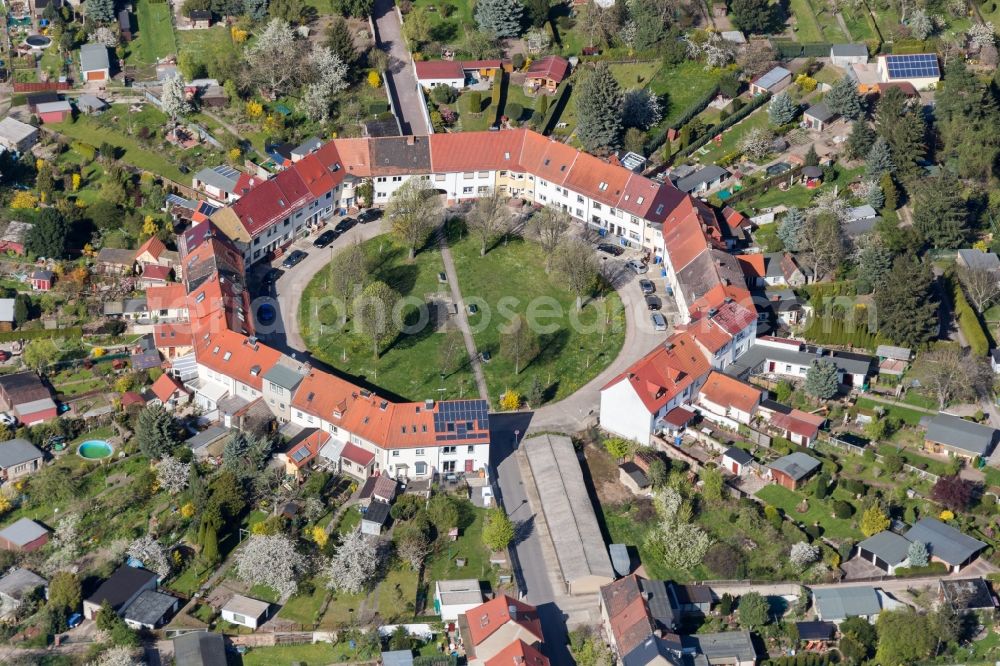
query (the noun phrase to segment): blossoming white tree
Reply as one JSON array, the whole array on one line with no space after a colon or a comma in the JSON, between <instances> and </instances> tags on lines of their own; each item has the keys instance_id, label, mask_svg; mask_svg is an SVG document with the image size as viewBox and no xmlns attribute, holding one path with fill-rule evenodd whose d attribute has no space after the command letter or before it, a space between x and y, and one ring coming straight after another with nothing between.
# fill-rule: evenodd
<instances>
[{"instance_id":1,"label":"blossoming white tree","mask_svg":"<svg viewBox=\"0 0 1000 666\"><path fill-rule=\"evenodd\" d=\"M159 542L150 535L146 534L133 541L126 551L127 555L140 561L144 567L156 573L161 577L169 575L171 568L170 562L165 549Z\"/></svg>"},{"instance_id":2,"label":"blossoming white tree","mask_svg":"<svg viewBox=\"0 0 1000 666\"><path fill-rule=\"evenodd\" d=\"M799 570L803 570L819 558L819 548L804 541L795 543L791 548L790 555L790 562Z\"/></svg>"},{"instance_id":3,"label":"blossoming white tree","mask_svg":"<svg viewBox=\"0 0 1000 666\"><path fill-rule=\"evenodd\" d=\"M157 480L161 488L168 491L171 495L176 495L188 487L190 468L190 463L183 463L171 456L165 456L156 467Z\"/></svg>"},{"instance_id":4,"label":"blossoming white tree","mask_svg":"<svg viewBox=\"0 0 1000 666\"><path fill-rule=\"evenodd\" d=\"M296 550L294 542L288 537L282 534L274 535L252 535L235 557L235 570L239 579L251 585L264 585L274 590L284 597L292 596L297 589L297 581L307 568L305 558Z\"/></svg>"},{"instance_id":5,"label":"blossoming white tree","mask_svg":"<svg viewBox=\"0 0 1000 666\"><path fill-rule=\"evenodd\" d=\"M336 552L327 565L326 572L329 588L354 595L364 590L375 580L381 569L384 552L377 540L358 531L354 531L344 537Z\"/></svg>"}]
</instances>

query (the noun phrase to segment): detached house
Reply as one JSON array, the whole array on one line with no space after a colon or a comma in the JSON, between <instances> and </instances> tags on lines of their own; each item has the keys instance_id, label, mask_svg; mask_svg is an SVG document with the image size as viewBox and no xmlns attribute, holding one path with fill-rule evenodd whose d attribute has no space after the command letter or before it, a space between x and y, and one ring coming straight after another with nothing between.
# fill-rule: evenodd
<instances>
[{"instance_id":1,"label":"detached house","mask_svg":"<svg viewBox=\"0 0 1000 666\"><path fill-rule=\"evenodd\" d=\"M768 468L771 479L776 483L790 490L795 490L820 467L820 462L816 459L801 452L795 452L778 459L771 463Z\"/></svg>"},{"instance_id":2,"label":"detached house","mask_svg":"<svg viewBox=\"0 0 1000 666\"><path fill-rule=\"evenodd\" d=\"M151 388L151 392L155 397L156 401L169 411L171 411L187 402L189 398L189 393L178 380L168 374L163 374L154 382Z\"/></svg>"},{"instance_id":3,"label":"detached house","mask_svg":"<svg viewBox=\"0 0 1000 666\"><path fill-rule=\"evenodd\" d=\"M0 480L7 482L13 482L32 474L41 468L44 457L44 453L27 440L19 438L0 443Z\"/></svg>"},{"instance_id":4,"label":"detached house","mask_svg":"<svg viewBox=\"0 0 1000 666\"><path fill-rule=\"evenodd\" d=\"M535 607L502 594L458 616L458 628L469 666L483 666L517 641L522 641L531 647L543 642L542 626Z\"/></svg>"},{"instance_id":5,"label":"detached house","mask_svg":"<svg viewBox=\"0 0 1000 666\"><path fill-rule=\"evenodd\" d=\"M569 62L561 56L551 55L539 59L531 63L525 73L525 84L541 92L554 93L562 81L568 76L570 67Z\"/></svg>"},{"instance_id":6,"label":"detached house","mask_svg":"<svg viewBox=\"0 0 1000 666\"><path fill-rule=\"evenodd\" d=\"M124 565L116 569L114 573L100 585L96 591L83 602L83 614L88 619L94 619L102 604L106 602L110 604L113 610L121 616L136 599L146 590L155 591L158 584L158 576L153 572L145 569Z\"/></svg>"},{"instance_id":7,"label":"detached house","mask_svg":"<svg viewBox=\"0 0 1000 666\"><path fill-rule=\"evenodd\" d=\"M991 427L973 422L951 414L940 412L928 423L925 439L925 448L932 453L947 453L969 459L976 457L988 457L993 450L1000 436L1000 431Z\"/></svg>"}]
</instances>

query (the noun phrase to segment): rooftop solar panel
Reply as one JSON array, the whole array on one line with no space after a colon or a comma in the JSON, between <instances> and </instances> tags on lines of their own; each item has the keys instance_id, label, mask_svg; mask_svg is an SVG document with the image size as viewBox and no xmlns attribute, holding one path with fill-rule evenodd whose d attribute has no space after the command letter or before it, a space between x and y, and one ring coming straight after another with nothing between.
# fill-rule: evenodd
<instances>
[{"instance_id":1,"label":"rooftop solar panel","mask_svg":"<svg viewBox=\"0 0 1000 666\"><path fill-rule=\"evenodd\" d=\"M913 55L892 55L886 56L886 67L890 79L903 78L924 78L941 76L936 54L915 54Z\"/></svg>"}]
</instances>

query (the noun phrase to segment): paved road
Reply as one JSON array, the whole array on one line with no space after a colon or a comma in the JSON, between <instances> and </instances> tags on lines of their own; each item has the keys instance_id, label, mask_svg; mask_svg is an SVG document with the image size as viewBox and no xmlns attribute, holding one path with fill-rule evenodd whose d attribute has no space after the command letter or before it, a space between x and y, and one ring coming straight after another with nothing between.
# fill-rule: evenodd
<instances>
[{"instance_id":1,"label":"paved road","mask_svg":"<svg viewBox=\"0 0 1000 666\"><path fill-rule=\"evenodd\" d=\"M602 255L602 261L612 261L621 266L615 274L613 283L622 299L626 317L626 332L622 350L612 363L596 377L570 396L560 401L545 406L535 411L529 428L531 432L551 431L578 432L597 419L600 400L600 389L609 381L665 340L671 331L657 332L653 330L646 304L638 284L639 278L623 266L622 260L629 257L611 260ZM644 276L654 281L664 309L663 314L669 323L676 314L675 300L664 293L663 280L653 276L654 268Z\"/></svg>"},{"instance_id":2,"label":"paved road","mask_svg":"<svg viewBox=\"0 0 1000 666\"><path fill-rule=\"evenodd\" d=\"M426 135L432 133L424 118L423 105L418 89L411 56L402 34L402 25L393 0L376 0L373 13L376 32L376 44L390 55L389 71L386 72L386 81L403 135Z\"/></svg>"},{"instance_id":3,"label":"paved road","mask_svg":"<svg viewBox=\"0 0 1000 666\"><path fill-rule=\"evenodd\" d=\"M462 334L466 349L475 378L480 398L489 402L489 393L482 366L468 319L466 307L461 291L451 251L444 234L439 230L439 245L452 298L452 302L458 305L457 322Z\"/></svg>"},{"instance_id":4,"label":"paved road","mask_svg":"<svg viewBox=\"0 0 1000 666\"><path fill-rule=\"evenodd\" d=\"M299 264L290 270L280 269L281 257L271 263L283 273L274 286L273 294L278 312L276 328L272 331L258 325L261 333L260 337L270 345L301 360L309 358L308 347L302 337L298 318L299 304L306 287L315 275L330 263L333 256L346 245L367 240L388 230L388 224L381 218L374 222L355 226L324 249L313 248L312 242L317 234L296 241L290 249L301 249L309 255ZM258 277L268 270L267 265L253 269ZM341 218L333 218L324 229L330 229ZM255 300L254 313L257 308Z\"/></svg>"}]
</instances>

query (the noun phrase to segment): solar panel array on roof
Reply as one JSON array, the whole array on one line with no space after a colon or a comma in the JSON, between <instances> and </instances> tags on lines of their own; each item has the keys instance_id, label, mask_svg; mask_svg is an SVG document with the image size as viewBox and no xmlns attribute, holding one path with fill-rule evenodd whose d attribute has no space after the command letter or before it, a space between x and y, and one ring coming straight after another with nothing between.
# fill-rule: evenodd
<instances>
[{"instance_id":1,"label":"solar panel array on roof","mask_svg":"<svg viewBox=\"0 0 1000 666\"><path fill-rule=\"evenodd\" d=\"M309 456L310 452L307 447L304 446L292 452L291 456L295 462L300 462L304 459Z\"/></svg>"},{"instance_id":2,"label":"solar panel array on roof","mask_svg":"<svg viewBox=\"0 0 1000 666\"><path fill-rule=\"evenodd\" d=\"M890 79L902 79L936 77L940 77L940 72L936 54L915 54L913 55L892 55L886 56L886 65L888 73Z\"/></svg>"},{"instance_id":3,"label":"solar panel array on roof","mask_svg":"<svg viewBox=\"0 0 1000 666\"><path fill-rule=\"evenodd\" d=\"M442 441L472 439L488 439L488 432L469 432L473 430L488 431L488 404L482 400L459 400L439 403L438 410L434 415L434 428L437 441Z\"/></svg>"},{"instance_id":4,"label":"solar panel array on roof","mask_svg":"<svg viewBox=\"0 0 1000 666\"><path fill-rule=\"evenodd\" d=\"M228 165L218 165L212 169L221 176L235 180L237 180L241 174L238 170Z\"/></svg>"}]
</instances>

